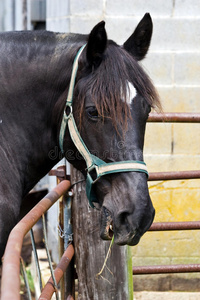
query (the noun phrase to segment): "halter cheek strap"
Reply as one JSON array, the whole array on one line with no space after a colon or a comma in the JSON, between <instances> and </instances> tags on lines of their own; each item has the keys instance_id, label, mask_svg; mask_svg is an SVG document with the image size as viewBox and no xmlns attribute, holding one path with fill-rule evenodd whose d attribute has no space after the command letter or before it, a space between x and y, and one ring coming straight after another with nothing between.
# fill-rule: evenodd
<instances>
[{"instance_id":1,"label":"halter cheek strap","mask_svg":"<svg viewBox=\"0 0 200 300\"><path fill-rule=\"evenodd\" d=\"M74 60L69 89L67 98L66 103L66 108L64 112L59 135L59 140L60 148L64 154L63 143L64 137L67 125L68 125L70 135L73 142L85 161L87 166L86 190L86 194L89 201L90 206L94 208L93 202L98 202L93 188L95 182L102 176L107 175L112 173L129 172L140 172L148 174L146 164L142 161L135 161L133 160L108 163L105 162L96 156L91 154L81 137L77 128L73 114L72 104L73 102L73 94L76 76L78 68L78 60L80 56L86 45L83 45L79 50ZM68 115L67 116L66 111L69 111Z\"/></svg>"}]
</instances>

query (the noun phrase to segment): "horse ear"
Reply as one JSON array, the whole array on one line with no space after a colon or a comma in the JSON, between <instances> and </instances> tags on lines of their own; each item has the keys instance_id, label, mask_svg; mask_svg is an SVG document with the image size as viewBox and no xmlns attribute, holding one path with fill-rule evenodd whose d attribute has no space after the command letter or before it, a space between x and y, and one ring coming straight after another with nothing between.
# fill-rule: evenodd
<instances>
[{"instance_id":1,"label":"horse ear","mask_svg":"<svg viewBox=\"0 0 200 300\"><path fill-rule=\"evenodd\" d=\"M92 30L89 36L87 46L87 54L86 54L88 62L90 66L98 67L100 64L102 60L104 52L106 48L107 42L107 35L105 29L105 22L103 21L99 23L98 23Z\"/></svg>"},{"instance_id":2,"label":"horse ear","mask_svg":"<svg viewBox=\"0 0 200 300\"><path fill-rule=\"evenodd\" d=\"M148 51L152 35L153 27L153 25L151 17L149 13L146 13L142 19L137 26L134 32L124 44L124 48L135 57L138 61L143 59L144 58Z\"/></svg>"}]
</instances>

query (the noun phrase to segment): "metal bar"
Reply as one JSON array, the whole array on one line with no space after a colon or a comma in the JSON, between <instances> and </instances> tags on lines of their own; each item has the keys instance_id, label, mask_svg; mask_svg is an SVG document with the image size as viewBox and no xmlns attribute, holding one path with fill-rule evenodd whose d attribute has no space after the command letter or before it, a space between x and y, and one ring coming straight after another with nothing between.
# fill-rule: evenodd
<instances>
[{"instance_id":1,"label":"metal bar","mask_svg":"<svg viewBox=\"0 0 200 300\"><path fill-rule=\"evenodd\" d=\"M53 281L54 287L54 291L56 295L56 300L59 300L58 288L55 276L54 275L53 267L52 264L49 250L48 245L47 235L46 231L46 227L44 213L42 216L43 230L43 232L45 247L48 261L51 274L52 279Z\"/></svg>"},{"instance_id":2,"label":"metal bar","mask_svg":"<svg viewBox=\"0 0 200 300\"><path fill-rule=\"evenodd\" d=\"M59 208L58 221L59 227L64 229L64 207L63 209L64 203L63 203L64 201L62 196L59 200ZM59 247L59 260L60 260L64 252L64 245L64 241L60 234L58 235ZM60 296L61 300L65 300L65 291L64 278L63 276L60 282ZM59 181L59 179L56 180Z\"/></svg>"},{"instance_id":3,"label":"metal bar","mask_svg":"<svg viewBox=\"0 0 200 300\"><path fill-rule=\"evenodd\" d=\"M72 226L71 221L71 200L70 196L71 192L68 192L68 197L64 195L61 199L63 200L59 202L59 224L58 228L59 232L59 257L60 259L64 251L73 240ZM75 293L74 270L74 261L72 260L60 282L60 286L61 298L62 300L65 298L73 299L74 296L75 298ZM64 179L68 179L71 177L68 175L66 175L66 165L62 165L56 169L49 171L49 175L53 176L57 176L57 182Z\"/></svg>"},{"instance_id":4,"label":"metal bar","mask_svg":"<svg viewBox=\"0 0 200 300\"><path fill-rule=\"evenodd\" d=\"M68 247L69 243L72 243L73 239L72 220L71 212L72 208L72 192L70 191L64 198L64 244L65 250Z\"/></svg>"},{"instance_id":5,"label":"metal bar","mask_svg":"<svg viewBox=\"0 0 200 300\"><path fill-rule=\"evenodd\" d=\"M65 179L66 179L66 172L64 168L62 167L64 166L61 166L56 169L52 169L49 173L49 176L55 176L61 181Z\"/></svg>"},{"instance_id":6,"label":"metal bar","mask_svg":"<svg viewBox=\"0 0 200 300\"><path fill-rule=\"evenodd\" d=\"M73 242L73 238L72 221L72 217L71 213L72 209L72 200L70 195L73 193L69 192L68 191L68 195L66 195L63 197L64 201L64 246L65 250L67 248L69 244ZM68 297L75 297L75 291L74 272L75 274L74 265L74 261L73 258L66 272L65 273L65 283L66 281L65 288L65 297L71 299L73 299Z\"/></svg>"},{"instance_id":7,"label":"metal bar","mask_svg":"<svg viewBox=\"0 0 200 300\"><path fill-rule=\"evenodd\" d=\"M32 300L30 288L26 272L26 270L23 259L20 257L21 272L23 276L25 285L27 290L27 294L28 300Z\"/></svg>"},{"instance_id":8,"label":"metal bar","mask_svg":"<svg viewBox=\"0 0 200 300\"><path fill-rule=\"evenodd\" d=\"M60 198L60 196L67 192L70 187L70 181L64 180L49 193L14 227L9 236L4 255L3 267L2 271L1 294L2 299L7 300L13 299L20 300L20 280L19 276L20 266L20 255L24 236L47 210Z\"/></svg>"},{"instance_id":9,"label":"metal bar","mask_svg":"<svg viewBox=\"0 0 200 300\"><path fill-rule=\"evenodd\" d=\"M153 172L149 174L148 182L149 181L153 181L170 180L174 180L191 179L196 179L200 178L200 170L197 170L193 171L183 171L165 172Z\"/></svg>"},{"instance_id":10,"label":"metal bar","mask_svg":"<svg viewBox=\"0 0 200 300\"><path fill-rule=\"evenodd\" d=\"M59 200L59 208L58 221L59 227L64 228L64 199L63 201L64 196L62 196ZM59 233L58 237L59 245L59 260L60 260L64 252L64 244L63 237L62 239ZM60 282L60 296L61 300L64 300L65 298L65 289L64 282L64 278L63 276ZM66 177L66 166L61 166L56 169L59 170L59 169L64 171L65 177ZM57 177L57 184L61 181L67 178L64 178Z\"/></svg>"},{"instance_id":11,"label":"metal bar","mask_svg":"<svg viewBox=\"0 0 200 300\"><path fill-rule=\"evenodd\" d=\"M192 123L200 123L200 113L152 113L149 115L148 122L175 122Z\"/></svg>"},{"instance_id":12,"label":"metal bar","mask_svg":"<svg viewBox=\"0 0 200 300\"><path fill-rule=\"evenodd\" d=\"M54 275L56 279L57 284L58 284L63 275L67 268L74 254L74 248L72 244L70 244L64 253L54 272ZM53 282L52 277L51 277L43 289L41 294L39 298L41 300L47 300L51 299L52 296L55 291L55 288ZM71 299L73 299L72 296Z\"/></svg>"},{"instance_id":13,"label":"metal bar","mask_svg":"<svg viewBox=\"0 0 200 300\"><path fill-rule=\"evenodd\" d=\"M34 255L35 262L36 268L37 273L39 282L40 289L40 293L43 287L42 284L42 280L41 271L40 269L38 255L36 249L35 241L33 232L33 228L32 230L31 228L30 233L32 246Z\"/></svg>"},{"instance_id":14,"label":"metal bar","mask_svg":"<svg viewBox=\"0 0 200 300\"><path fill-rule=\"evenodd\" d=\"M189 222L161 222L153 223L149 229L149 231L164 231L187 230L196 230L200 229L200 221L193 221Z\"/></svg>"},{"instance_id":15,"label":"metal bar","mask_svg":"<svg viewBox=\"0 0 200 300\"><path fill-rule=\"evenodd\" d=\"M133 267L133 275L138 275L155 274L174 273L187 273L200 272L200 264L190 264L186 265L166 265L148 266L137 266Z\"/></svg>"}]
</instances>

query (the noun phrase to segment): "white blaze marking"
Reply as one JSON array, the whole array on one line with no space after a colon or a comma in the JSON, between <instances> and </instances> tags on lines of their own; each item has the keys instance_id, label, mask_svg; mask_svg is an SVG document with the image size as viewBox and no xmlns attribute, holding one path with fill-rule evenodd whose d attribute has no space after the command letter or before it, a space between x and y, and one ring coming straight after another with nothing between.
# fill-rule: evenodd
<instances>
[{"instance_id":1,"label":"white blaze marking","mask_svg":"<svg viewBox=\"0 0 200 300\"><path fill-rule=\"evenodd\" d=\"M137 93L137 92L133 84L129 82L128 81L127 94L128 98L127 100L128 104L131 104L133 99L136 97Z\"/></svg>"},{"instance_id":2,"label":"white blaze marking","mask_svg":"<svg viewBox=\"0 0 200 300\"><path fill-rule=\"evenodd\" d=\"M132 101L137 95L137 91L133 84L131 82L127 81L127 104L131 105ZM123 101L125 101L124 97L122 96L124 95L121 95L122 102ZM121 93L122 94L122 90Z\"/></svg>"}]
</instances>

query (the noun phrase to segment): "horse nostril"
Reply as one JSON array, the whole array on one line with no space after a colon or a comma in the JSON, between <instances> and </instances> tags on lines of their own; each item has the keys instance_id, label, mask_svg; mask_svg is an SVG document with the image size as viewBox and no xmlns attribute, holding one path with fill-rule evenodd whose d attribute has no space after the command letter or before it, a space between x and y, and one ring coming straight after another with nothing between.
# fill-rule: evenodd
<instances>
[{"instance_id":1,"label":"horse nostril","mask_svg":"<svg viewBox=\"0 0 200 300\"><path fill-rule=\"evenodd\" d=\"M116 217L115 224L115 226L120 227L126 225L124 226L129 227L128 216L131 214L127 211L122 211L118 213Z\"/></svg>"},{"instance_id":2,"label":"horse nostril","mask_svg":"<svg viewBox=\"0 0 200 300\"><path fill-rule=\"evenodd\" d=\"M127 214L128 213L124 212L119 215L119 219L121 224L125 224L127 220Z\"/></svg>"}]
</instances>

